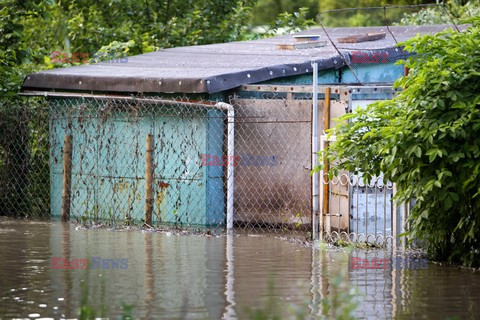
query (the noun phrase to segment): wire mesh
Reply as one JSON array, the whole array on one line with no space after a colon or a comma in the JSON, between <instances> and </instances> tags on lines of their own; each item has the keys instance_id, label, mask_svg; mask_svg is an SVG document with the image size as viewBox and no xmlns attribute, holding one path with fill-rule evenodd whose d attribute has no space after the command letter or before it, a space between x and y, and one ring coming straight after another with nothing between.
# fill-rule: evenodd
<instances>
[{"instance_id":1,"label":"wire mesh","mask_svg":"<svg viewBox=\"0 0 480 320\"><path fill-rule=\"evenodd\" d=\"M224 105L206 101L190 101L183 99L163 99L156 97L116 98L90 97L57 97L45 99L18 100L15 105L2 108L2 112L9 112L10 118L2 117L1 127L4 134L0 151L2 156L0 193L3 215L58 218L67 215L67 219L83 223L98 222L114 225L146 224L152 226L217 229L225 227L228 198L229 174L234 175L234 226L243 230L265 230L295 234L303 234L310 229L311 217L310 181L311 159L311 99L290 101L285 98L267 97L251 100L231 99L236 118L228 120L228 112ZM229 156L228 121L235 121L235 157ZM151 218L148 217L148 203L151 207ZM153 177L148 180L149 169Z\"/></svg>"},{"instance_id":2,"label":"wire mesh","mask_svg":"<svg viewBox=\"0 0 480 320\"><path fill-rule=\"evenodd\" d=\"M229 100L235 116L229 118L228 105L207 101L190 101L183 99L164 99L157 97L64 97L17 100L14 104L2 105L0 127L2 131L0 173L0 196L2 215L42 218L61 218L82 223L101 223L115 226L140 225L155 227L221 230L225 229L230 202L233 215L233 226L238 230L308 237L312 230L312 94L258 93L250 98L234 96ZM326 241L368 242L380 245L391 244L402 218L394 219L393 185L379 177L367 182L361 177L345 172L338 177L319 179L327 187L327 206L323 208L322 233ZM345 111L345 102L334 102L331 117ZM229 138L234 140L234 150L229 150ZM324 106L320 98L319 108L322 115ZM228 130L228 123L233 123L234 132Z\"/></svg>"},{"instance_id":3,"label":"wire mesh","mask_svg":"<svg viewBox=\"0 0 480 320\"><path fill-rule=\"evenodd\" d=\"M48 110L45 101L38 99L24 100L20 99L0 100L0 216L41 218L49 216L50 200L49 191L49 167Z\"/></svg>"},{"instance_id":4,"label":"wire mesh","mask_svg":"<svg viewBox=\"0 0 480 320\"><path fill-rule=\"evenodd\" d=\"M65 158L63 152L64 136L69 135L73 137L71 197L70 201L71 217L81 221L100 220L115 224L131 224L142 222L150 226L164 225L180 227L185 226L223 227L225 222L225 150L224 145L226 112L215 104L177 100L139 99L66 99L53 99L50 104L52 195L52 215L60 215L63 210L63 204L60 198Z\"/></svg>"},{"instance_id":5,"label":"wire mesh","mask_svg":"<svg viewBox=\"0 0 480 320\"><path fill-rule=\"evenodd\" d=\"M231 101L236 110L235 119L235 153L240 158L239 165L235 169L234 215L237 226L244 229L257 226L264 230L294 233L311 230L311 181L310 172L312 168L311 161L311 95L304 95L298 99L290 99L284 95L272 93L249 99L236 98ZM250 159L262 159L255 162Z\"/></svg>"}]
</instances>

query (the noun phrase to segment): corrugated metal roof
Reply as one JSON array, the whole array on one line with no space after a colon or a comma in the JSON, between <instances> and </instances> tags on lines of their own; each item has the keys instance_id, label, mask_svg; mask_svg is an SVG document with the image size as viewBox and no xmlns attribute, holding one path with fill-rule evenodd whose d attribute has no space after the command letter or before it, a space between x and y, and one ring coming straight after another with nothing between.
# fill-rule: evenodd
<instances>
[{"instance_id":1,"label":"corrugated metal roof","mask_svg":"<svg viewBox=\"0 0 480 320\"><path fill-rule=\"evenodd\" d=\"M234 88L240 85L255 83L279 77L295 75L311 72L311 61L319 62L319 69L338 68L345 65L329 41L325 47L293 50L276 50L276 44L294 42L291 34L266 39L197 46L182 47L160 50L156 52L129 57L127 63L101 63L65 68L59 68L31 74L25 77L23 89L34 89L83 90L121 92L157 92L212 93ZM395 48L396 42L385 27L366 27L364 28L332 28L326 30L338 48L346 51L357 50L388 50L390 59L404 55L400 49ZM411 38L417 34L435 33L450 26L444 25L435 26L405 26L389 27L398 42ZM376 41L348 44L339 44L335 39L342 37L370 32L386 32L386 38ZM296 34L318 34L323 41L328 39L321 28L314 28Z\"/></svg>"}]
</instances>

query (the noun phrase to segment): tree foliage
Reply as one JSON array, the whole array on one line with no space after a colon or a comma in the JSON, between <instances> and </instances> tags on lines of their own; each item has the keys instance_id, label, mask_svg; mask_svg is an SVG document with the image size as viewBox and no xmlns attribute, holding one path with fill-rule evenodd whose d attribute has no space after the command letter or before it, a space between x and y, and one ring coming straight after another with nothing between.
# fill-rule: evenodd
<instances>
[{"instance_id":1,"label":"tree foliage","mask_svg":"<svg viewBox=\"0 0 480 320\"><path fill-rule=\"evenodd\" d=\"M301 8L305 8L305 18L315 20L316 16L318 12L319 2L318 0L259 0L253 8L251 23L254 25L269 25L274 24L280 14L288 12L288 13L299 12Z\"/></svg>"},{"instance_id":2,"label":"tree foliage","mask_svg":"<svg viewBox=\"0 0 480 320\"><path fill-rule=\"evenodd\" d=\"M0 88L2 96L17 94L26 73L41 69L57 67L49 62L52 51L87 53L91 56L100 50L117 48L124 51L125 48L116 44L128 44L128 55L150 52L161 48L241 40L248 37L248 23L252 7L256 0L203 0L199 1L179 0L156 1L152 0L74 0L70 1L50 0L37 1L29 0L2 0L0 4Z\"/></svg>"},{"instance_id":3,"label":"tree foliage","mask_svg":"<svg viewBox=\"0 0 480 320\"><path fill-rule=\"evenodd\" d=\"M385 25L385 18L384 14L386 13L387 17L387 23L391 24L395 21L399 21L404 14L409 12L405 8L399 9L389 8L386 12L381 8L377 9L367 10L353 10L320 14L318 18L323 25L333 27L352 27L375 26L380 26ZM323 12L329 10L352 8L381 7L388 5L410 5L428 3L432 1L416 0L359 0L355 1L347 0L320 0L319 12Z\"/></svg>"},{"instance_id":4,"label":"tree foliage","mask_svg":"<svg viewBox=\"0 0 480 320\"><path fill-rule=\"evenodd\" d=\"M435 35L418 36L404 43L406 49L417 54L401 62L410 69L409 75L398 80L395 85L403 90L391 100L380 101L341 117L342 124L330 131L337 139L325 156L339 163L330 174L334 174L339 168L354 172L362 172L367 178L384 173L387 178L397 184L397 200L403 203L415 198L416 202L410 217L410 237L423 241L431 258L475 266L480 266L480 43L480 18L471 19L472 26L463 32L459 33L451 29ZM419 54L424 59L415 59Z\"/></svg>"},{"instance_id":5,"label":"tree foliage","mask_svg":"<svg viewBox=\"0 0 480 320\"><path fill-rule=\"evenodd\" d=\"M416 12L405 14L398 24L403 25L420 25L443 24L452 24L452 18L455 23L460 19L468 18L480 15L480 7L476 1L469 1L467 2L459 0L449 0L444 3L444 7L438 6L424 8Z\"/></svg>"}]
</instances>

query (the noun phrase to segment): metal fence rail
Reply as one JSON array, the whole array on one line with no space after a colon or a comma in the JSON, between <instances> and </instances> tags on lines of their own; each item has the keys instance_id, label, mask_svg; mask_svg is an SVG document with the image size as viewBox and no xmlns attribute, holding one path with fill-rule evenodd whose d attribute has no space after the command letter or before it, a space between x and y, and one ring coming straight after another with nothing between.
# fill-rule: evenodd
<instances>
[{"instance_id":1,"label":"metal fence rail","mask_svg":"<svg viewBox=\"0 0 480 320\"><path fill-rule=\"evenodd\" d=\"M330 241L344 240L354 242L367 242L378 245L392 245L395 234L393 226L394 222L393 215L396 211L394 210L393 191L393 184L388 181L384 181L383 177L378 177L374 178L370 181L365 181L361 175L356 175L345 173L332 179L328 179L324 173L323 188L327 188L328 196L328 203L323 216L323 239Z\"/></svg>"}]
</instances>

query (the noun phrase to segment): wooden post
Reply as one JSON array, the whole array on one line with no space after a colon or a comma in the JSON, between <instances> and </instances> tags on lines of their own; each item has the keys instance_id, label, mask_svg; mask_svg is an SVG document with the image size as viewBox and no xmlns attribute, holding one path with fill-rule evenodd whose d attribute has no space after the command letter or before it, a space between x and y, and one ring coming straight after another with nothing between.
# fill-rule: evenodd
<instances>
[{"instance_id":1,"label":"wooden post","mask_svg":"<svg viewBox=\"0 0 480 320\"><path fill-rule=\"evenodd\" d=\"M325 174L328 174L329 168L329 164L328 159L324 158L324 177L321 177L321 181L324 185L323 190L323 215L329 214L329 185L328 178L325 178ZM324 124L323 122L324 132L326 132L330 127L330 94L331 90L329 87L325 89L324 117ZM328 141L325 141L324 149L328 149Z\"/></svg>"},{"instance_id":2,"label":"wooden post","mask_svg":"<svg viewBox=\"0 0 480 320\"><path fill-rule=\"evenodd\" d=\"M72 143L73 139L72 135L66 135L64 139L63 164L63 178L62 201L62 213L61 217L62 221L69 221L70 217L71 193L72 168Z\"/></svg>"},{"instance_id":3,"label":"wooden post","mask_svg":"<svg viewBox=\"0 0 480 320\"><path fill-rule=\"evenodd\" d=\"M154 139L153 135L149 134L146 137L146 174L145 179L146 177L145 190L145 224L151 227L152 223L153 201L154 200L153 195L153 177L154 173L153 158L154 144L153 139Z\"/></svg>"}]
</instances>

